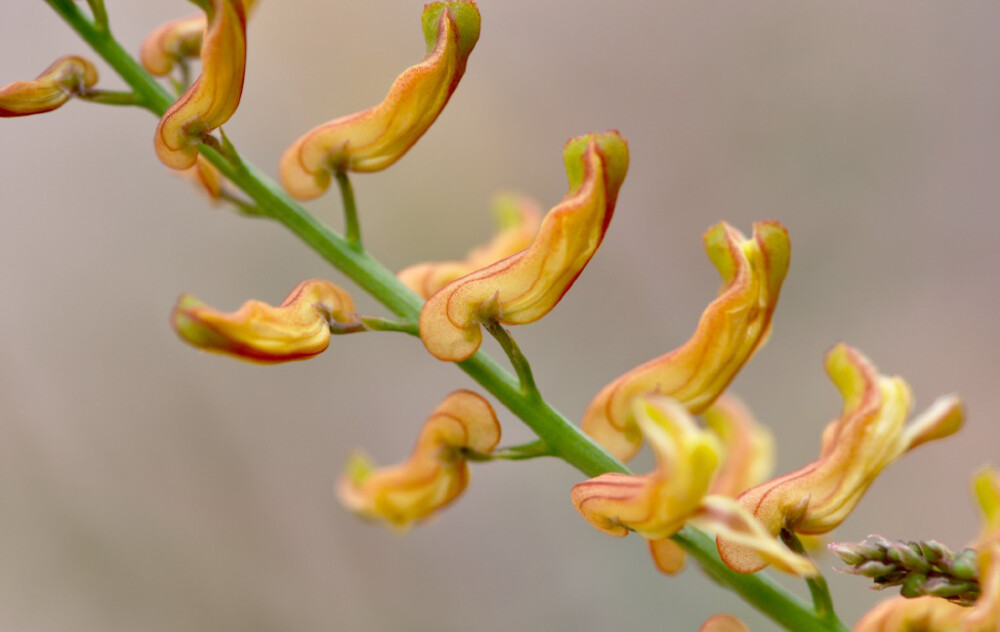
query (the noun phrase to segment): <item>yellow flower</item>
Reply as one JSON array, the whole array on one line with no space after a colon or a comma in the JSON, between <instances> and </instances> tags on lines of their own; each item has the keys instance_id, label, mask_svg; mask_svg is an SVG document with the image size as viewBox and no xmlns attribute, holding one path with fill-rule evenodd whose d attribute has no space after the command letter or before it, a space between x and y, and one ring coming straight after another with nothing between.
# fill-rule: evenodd
<instances>
[{"instance_id":1,"label":"yellow flower","mask_svg":"<svg viewBox=\"0 0 1000 632\"><path fill-rule=\"evenodd\" d=\"M636 397L649 393L660 393L674 398L695 414L704 411L727 386L741 368L768 337L772 317L789 264L790 246L786 229L776 221L755 223L753 238L748 240L737 230L722 222L710 228L704 237L706 252L725 282L717 297L703 313L694 336L682 346L626 373L602 389L589 405L582 421L582 429L619 459L630 460L640 448L641 436L631 416L632 402Z\"/></svg>"},{"instance_id":2,"label":"yellow flower","mask_svg":"<svg viewBox=\"0 0 1000 632\"><path fill-rule=\"evenodd\" d=\"M41 73L35 80L15 82L0 88L0 117L12 117L43 113L57 109L65 103L73 96L95 85L98 79L98 74L92 63L78 56L64 56L58 59Z\"/></svg>"},{"instance_id":3,"label":"yellow flower","mask_svg":"<svg viewBox=\"0 0 1000 632\"><path fill-rule=\"evenodd\" d=\"M206 193L212 202L218 202L222 196L222 175L218 170L202 156L198 154L195 164L191 167L181 172L186 178L200 190Z\"/></svg>"},{"instance_id":4,"label":"yellow flower","mask_svg":"<svg viewBox=\"0 0 1000 632\"><path fill-rule=\"evenodd\" d=\"M399 272L397 276L401 282L425 299L452 282L466 275L512 255L530 246L538 230L542 212L533 200L515 195L503 195L494 200L494 210L500 230L490 242L469 252L465 260L415 264Z\"/></svg>"},{"instance_id":5,"label":"yellow flower","mask_svg":"<svg viewBox=\"0 0 1000 632\"><path fill-rule=\"evenodd\" d=\"M146 70L155 76L164 76L169 74L177 63L183 59L199 57L201 52L203 38L206 28L206 15L199 14L165 23L152 32L144 41L140 49L139 59ZM256 0L241 0L247 16Z\"/></svg>"},{"instance_id":6,"label":"yellow flower","mask_svg":"<svg viewBox=\"0 0 1000 632\"><path fill-rule=\"evenodd\" d=\"M500 439L501 430L493 409L485 399L473 392L461 390L452 393L435 409L424 425L414 450L407 461L399 465L374 469L364 456L354 455L337 485L338 497L347 508L368 519L383 522L388 526L403 531L453 502L466 488L469 476L467 453L487 454L495 448Z\"/></svg>"},{"instance_id":7,"label":"yellow flower","mask_svg":"<svg viewBox=\"0 0 1000 632\"><path fill-rule=\"evenodd\" d=\"M160 121L154 137L154 146L160 160L168 167L179 170L189 168L195 164L199 145L209 133L223 124L235 113L241 97L246 63L246 23L243 3L238 0L211 0L207 13L208 24L201 49L202 73L182 96L169 108Z\"/></svg>"},{"instance_id":8,"label":"yellow flower","mask_svg":"<svg viewBox=\"0 0 1000 632\"><path fill-rule=\"evenodd\" d=\"M772 434L763 426L758 424L744 404L734 396L724 393L705 413L704 418L709 430L719 439L723 454L722 463L709 490L711 494L733 498L743 491L763 481L770 475L774 462L774 444ZM683 549L671 539L649 540L650 553L658 569L667 574L676 574L684 568L687 556Z\"/></svg>"},{"instance_id":9,"label":"yellow flower","mask_svg":"<svg viewBox=\"0 0 1000 632\"><path fill-rule=\"evenodd\" d=\"M741 621L733 615L725 614L718 614L711 617L699 628L698 632L750 632L748 627Z\"/></svg>"},{"instance_id":10,"label":"yellow flower","mask_svg":"<svg viewBox=\"0 0 1000 632\"><path fill-rule=\"evenodd\" d=\"M323 352L329 344L331 323L352 324L356 322L352 299L346 291L329 282L321 280L307 280L297 285L277 308L255 300L247 301L240 309L231 313L223 313L205 305L188 293L179 298L172 315L171 321L178 335L188 343L201 349L225 354L260 363L275 363L309 358Z\"/></svg>"},{"instance_id":11,"label":"yellow flower","mask_svg":"<svg viewBox=\"0 0 1000 632\"><path fill-rule=\"evenodd\" d=\"M971 607L963 607L940 598L927 596L913 599L898 597L882 603L863 617L855 628L855 632L996 632L1000 629L1000 474L992 468L986 468L977 474L973 481L973 491L983 516L983 526L980 536L971 546L978 551L980 596Z\"/></svg>"},{"instance_id":12,"label":"yellow flower","mask_svg":"<svg viewBox=\"0 0 1000 632\"><path fill-rule=\"evenodd\" d=\"M739 501L761 521L771 534L776 535L783 529L805 534L824 534L837 527L850 513L881 470L915 447L931 440L949 436L961 427L963 420L962 404L957 396L942 397L911 424L905 424L911 402L910 390L903 378L880 376L874 366L855 349L839 343L826 356L826 370L846 401L841 416L827 426L823 433L819 459L809 465L746 491L739 496ZM721 558L733 569L744 573L754 572L766 565L766 561L746 547L720 537L718 542Z\"/></svg>"},{"instance_id":13,"label":"yellow flower","mask_svg":"<svg viewBox=\"0 0 1000 632\"><path fill-rule=\"evenodd\" d=\"M328 122L309 131L287 149L280 162L280 180L290 194L301 199L316 198L328 188L332 173L337 171L374 172L389 167L402 157L430 127L444 108L465 71L466 63L480 34L480 14L474 2L439 2L425 6L422 22L429 52L423 62L406 70L398 77L381 103L363 111Z\"/></svg>"},{"instance_id":14,"label":"yellow flower","mask_svg":"<svg viewBox=\"0 0 1000 632\"><path fill-rule=\"evenodd\" d=\"M478 351L482 338L480 323L494 321L509 325L532 323L547 314L568 290L599 247L612 216L618 192L628 168L628 146L616 131L577 137L569 141L564 150L564 159L569 179L569 191L562 201L546 215L533 242L527 249L458 279L433 295L423 307L420 318L420 336L430 353L443 361L462 361Z\"/></svg>"},{"instance_id":15,"label":"yellow flower","mask_svg":"<svg viewBox=\"0 0 1000 632\"><path fill-rule=\"evenodd\" d=\"M801 575L815 575L816 570L812 563L779 545L750 514L732 499L716 495L707 495L720 461L722 448L713 433L699 429L684 407L674 400L662 396L650 395L637 398L633 404L635 420L656 456L656 469L647 475L605 474L575 486L572 491L573 505L596 529L621 538L633 531L649 540L661 540L674 534L686 524L692 524L737 540L749 547L781 569Z\"/></svg>"}]
</instances>

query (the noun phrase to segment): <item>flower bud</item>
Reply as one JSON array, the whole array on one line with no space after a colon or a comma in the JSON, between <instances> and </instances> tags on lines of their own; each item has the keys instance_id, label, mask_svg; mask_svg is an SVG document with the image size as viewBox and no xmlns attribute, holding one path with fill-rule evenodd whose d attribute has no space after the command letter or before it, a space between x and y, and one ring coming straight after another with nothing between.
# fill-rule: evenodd
<instances>
[{"instance_id":1,"label":"flower bud","mask_svg":"<svg viewBox=\"0 0 1000 632\"><path fill-rule=\"evenodd\" d=\"M501 430L493 409L485 399L470 391L460 390L449 395L434 411L425 424L410 458L400 465L375 469L362 457L354 457L339 482L337 488L338 497L347 508L367 519L379 521L396 530L406 530L414 523L425 519L454 501L466 488L469 476L466 453L489 454L499 442Z\"/></svg>"},{"instance_id":2,"label":"flower bud","mask_svg":"<svg viewBox=\"0 0 1000 632\"><path fill-rule=\"evenodd\" d=\"M92 63L83 58L71 55L59 58L32 81L20 81L9 84L0 89L0 117L14 117L48 112L59 108L73 96L95 85L98 79L98 73Z\"/></svg>"},{"instance_id":3,"label":"flower bud","mask_svg":"<svg viewBox=\"0 0 1000 632\"><path fill-rule=\"evenodd\" d=\"M145 39L140 49L139 59L145 69L155 76L167 76L179 61L189 58L196 58L200 56L204 33L206 29L206 15L196 15L167 22L156 29ZM248 15L256 0L242 0L246 15Z\"/></svg>"},{"instance_id":4,"label":"flower bud","mask_svg":"<svg viewBox=\"0 0 1000 632\"><path fill-rule=\"evenodd\" d=\"M223 313L205 305L189 294L181 295L170 319L174 328L183 340L198 348L261 363L276 363L310 358L324 351L329 344L331 323L354 323L355 319L353 301L346 291L327 281L319 280L308 280L300 283L277 308L255 300L247 301L240 309L231 313Z\"/></svg>"},{"instance_id":5,"label":"flower bud","mask_svg":"<svg viewBox=\"0 0 1000 632\"><path fill-rule=\"evenodd\" d=\"M465 260L415 264L397 273L399 280L426 300L443 287L464 276L517 253L530 246L537 232L541 218L541 211L535 201L519 196L506 195L495 198L494 209L499 231L489 243L469 252Z\"/></svg>"},{"instance_id":6,"label":"flower bud","mask_svg":"<svg viewBox=\"0 0 1000 632\"><path fill-rule=\"evenodd\" d=\"M697 632L750 632L748 627L741 621L732 615L726 614L718 614L711 617L703 623Z\"/></svg>"},{"instance_id":7,"label":"flower bud","mask_svg":"<svg viewBox=\"0 0 1000 632\"><path fill-rule=\"evenodd\" d=\"M791 473L745 491L738 499L776 536L782 528L798 533L820 534L829 532L846 519L880 471L917 445L955 433L963 423L962 402L955 396L941 398L922 415L909 424L905 424L911 401L910 389L902 378L880 376L874 366L856 350L840 343L827 354L826 369L846 401L841 416L824 430L819 460ZM733 569L743 573L755 572L767 564L759 557L745 548L720 538L718 542L721 558Z\"/></svg>"},{"instance_id":8,"label":"flower bud","mask_svg":"<svg viewBox=\"0 0 1000 632\"><path fill-rule=\"evenodd\" d=\"M748 240L737 230L722 222L710 228L704 237L706 252L722 277L724 284L717 297L703 313L694 336L682 346L626 373L602 389L589 405L582 421L583 430L619 459L630 460L639 449L641 437L631 416L631 402L638 396L650 393L667 395L682 403L693 414L701 413L721 394L736 374L768 337L772 316L789 263L790 249L787 232L780 223L769 221L755 224L753 238Z\"/></svg>"},{"instance_id":9,"label":"flower bud","mask_svg":"<svg viewBox=\"0 0 1000 632\"><path fill-rule=\"evenodd\" d=\"M208 24L201 49L202 73L189 88L167 111L161 119L154 137L154 146L160 160L168 167L179 170L192 167L196 161L199 145L209 133L223 124L234 114L240 101L243 85L246 61L246 24L244 6L240 0L212 0L207 15Z\"/></svg>"},{"instance_id":10,"label":"flower bud","mask_svg":"<svg viewBox=\"0 0 1000 632\"><path fill-rule=\"evenodd\" d=\"M444 108L464 73L467 61L480 35L480 14L474 2L433 2L425 7L422 21L428 52L423 62L406 70L398 77L381 103L363 111L328 122L309 131L287 149L280 162L280 180L290 195L300 199L313 199L328 189L332 173L339 171L372 172L387 168L401 158L430 127Z\"/></svg>"},{"instance_id":11,"label":"flower bud","mask_svg":"<svg viewBox=\"0 0 1000 632\"><path fill-rule=\"evenodd\" d=\"M569 179L569 191L562 201L546 215L533 242L527 249L456 280L433 295L423 307L420 318L420 337L432 355L444 361L462 361L478 351L482 339L481 324L490 320L511 326L537 321L551 311L568 290L599 247L612 216L618 192L628 169L628 145L615 130L598 134L590 134L571 139L564 150L564 159Z\"/></svg>"}]
</instances>

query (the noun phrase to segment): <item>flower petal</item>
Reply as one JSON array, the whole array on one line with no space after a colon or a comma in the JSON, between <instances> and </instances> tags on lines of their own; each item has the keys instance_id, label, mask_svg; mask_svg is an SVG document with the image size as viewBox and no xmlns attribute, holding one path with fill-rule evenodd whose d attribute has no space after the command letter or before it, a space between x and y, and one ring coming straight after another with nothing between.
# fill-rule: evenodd
<instances>
[{"instance_id":1,"label":"flower petal","mask_svg":"<svg viewBox=\"0 0 1000 632\"><path fill-rule=\"evenodd\" d=\"M241 97L246 65L246 23L244 6L240 0L211 0L208 25L201 48L202 73L182 96L169 108L160 121L154 137L154 146L160 160L168 167L179 170L189 168L195 164L199 145L210 132L225 123L235 113Z\"/></svg>"},{"instance_id":2,"label":"flower petal","mask_svg":"<svg viewBox=\"0 0 1000 632\"><path fill-rule=\"evenodd\" d=\"M464 261L451 261L416 264L399 272L396 278L425 299L429 298L439 290L457 279L519 252L530 246L537 232L541 218L541 212L536 202L528 198L512 195L506 195L495 198L494 209L500 230L489 243L470 251Z\"/></svg>"},{"instance_id":3,"label":"flower petal","mask_svg":"<svg viewBox=\"0 0 1000 632\"><path fill-rule=\"evenodd\" d=\"M467 61L480 35L480 14L474 2L441 2L426 5L422 20L429 53L423 62L406 70L398 77L381 103L363 111L328 122L309 131L287 149L280 162L280 179L287 192L300 199L315 198L327 190L334 171L375 172L389 167L402 157L430 127L444 108L464 73Z\"/></svg>"},{"instance_id":4,"label":"flower petal","mask_svg":"<svg viewBox=\"0 0 1000 632\"><path fill-rule=\"evenodd\" d=\"M188 343L201 349L230 355L254 362L273 363L304 359L317 355L326 349L329 343L331 322L350 323L355 321L353 300L346 291L329 282L321 280L308 280L300 283L277 308L255 300L247 301L237 312L223 313L205 305L193 296L186 294L180 297L170 319L178 335Z\"/></svg>"},{"instance_id":5,"label":"flower petal","mask_svg":"<svg viewBox=\"0 0 1000 632\"><path fill-rule=\"evenodd\" d=\"M434 411L425 424L413 452L407 461L399 465L376 469L360 457L354 456L337 486L338 497L347 508L365 518L381 522L397 530L403 531L453 502L465 489L469 476L465 454L466 450L484 454L491 452L500 440L501 429L493 409L485 399L470 391L461 390L450 394Z\"/></svg>"},{"instance_id":6,"label":"flower petal","mask_svg":"<svg viewBox=\"0 0 1000 632\"><path fill-rule=\"evenodd\" d=\"M201 14L167 22L156 29L145 39L140 49L139 59L145 69L155 76L167 76L179 61L188 58L196 58L200 56L206 24L206 16ZM249 14L256 0L242 0L245 16Z\"/></svg>"},{"instance_id":7,"label":"flower petal","mask_svg":"<svg viewBox=\"0 0 1000 632\"><path fill-rule=\"evenodd\" d=\"M880 472L910 449L930 439L943 437L958 430L962 419L962 403L956 396L944 397L913 425L905 426L911 398L909 387L901 378L880 376L874 366L856 350L842 344L835 347L827 354L826 369L845 400L841 417L825 428L820 458L809 465L746 491L738 499L762 522L771 534L777 535L783 527L804 534L822 534L831 531L847 517ZM755 572L767 564L758 554L737 543L719 537L720 556L732 568L740 572Z\"/></svg>"},{"instance_id":8,"label":"flower petal","mask_svg":"<svg viewBox=\"0 0 1000 632\"><path fill-rule=\"evenodd\" d=\"M69 55L61 57L48 67L35 80L15 82L0 88L0 117L14 117L42 113L57 109L65 103L74 95L96 84L98 77L97 71L91 62L81 57Z\"/></svg>"},{"instance_id":9,"label":"flower petal","mask_svg":"<svg viewBox=\"0 0 1000 632\"><path fill-rule=\"evenodd\" d=\"M713 494L734 498L745 490L766 480L774 467L774 440L769 430L758 423L742 401L730 394L722 394L704 414L705 423L719 438L725 450L725 454L722 465L711 488Z\"/></svg>"},{"instance_id":10,"label":"flower petal","mask_svg":"<svg viewBox=\"0 0 1000 632\"><path fill-rule=\"evenodd\" d=\"M726 614L718 614L711 617L703 623L697 632L750 632L749 628L741 621L732 615Z\"/></svg>"},{"instance_id":11,"label":"flower petal","mask_svg":"<svg viewBox=\"0 0 1000 632\"><path fill-rule=\"evenodd\" d=\"M590 134L571 139L564 150L564 158L569 178L569 191L562 201L546 215L531 246L518 253L456 280L432 296L424 306L420 319L420 336L430 353L443 361L461 361L474 354L482 342L481 323L493 320L510 325L531 323L541 318L553 309L587 264L598 248L613 214L616 198L628 167L628 146L615 130L600 134Z\"/></svg>"},{"instance_id":12,"label":"flower petal","mask_svg":"<svg viewBox=\"0 0 1000 632\"><path fill-rule=\"evenodd\" d=\"M717 297L703 313L694 336L682 346L623 375L602 389L589 405L582 422L582 429L619 459L628 460L637 452L641 439L631 415L631 403L637 396L654 392L672 397L696 414L707 408L727 386L739 370L766 340L783 281L788 269L790 249L787 232L781 224L771 221L754 224L754 237L748 240L738 231L723 222L711 228L704 236L706 251L722 277L724 284Z\"/></svg>"}]
</instances>

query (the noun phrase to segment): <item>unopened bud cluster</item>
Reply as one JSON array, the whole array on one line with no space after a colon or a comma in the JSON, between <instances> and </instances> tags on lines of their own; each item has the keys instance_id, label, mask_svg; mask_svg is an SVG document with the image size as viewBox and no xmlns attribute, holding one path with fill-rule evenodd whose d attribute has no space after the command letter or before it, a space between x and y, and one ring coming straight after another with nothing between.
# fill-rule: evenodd
<instances>
[{"instance_id":1,"label":"unopened bud cluster","mask_svg":"<svg viewBox=\"0 0 1000 632\"><path fill-rule=\"evenodd\" d=\"M890 541L880 535L873 535L858 543L831 543L828 548L849 566L843 572L870 578L874 581L873 588L878 590L899 586L902 597L913 598L923 596L932 596L942 598L960 605L971 606L980 595L978 555L976 549L966 548L956 554L946 546L934 540L916 541Z\"/></svg>"}]
</instances>

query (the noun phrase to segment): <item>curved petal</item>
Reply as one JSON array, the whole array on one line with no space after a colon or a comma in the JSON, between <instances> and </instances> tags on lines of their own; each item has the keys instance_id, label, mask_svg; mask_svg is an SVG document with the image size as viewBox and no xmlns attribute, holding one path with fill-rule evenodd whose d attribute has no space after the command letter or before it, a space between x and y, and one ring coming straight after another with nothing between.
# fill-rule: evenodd
<instances>
[{"instance_id":1,"label":"curved petal","mask_svg":"<svg viewBox=\"0 0 1000 632\"><path fill-rule=\"evenodd\" d=\"M179 298L172 315L171 322L179 336L188 343L201 349L225 354L260 363L276 363L310 358L324 351L329 343L331 322L350 323L355 321L353 300L346 291L327 281L319 280L307 280L297 285L277 308L255 300L248 301L234 313L223 313L205 305L188 293Z\"/></svg>"},{"instance_id":2,"label":"curved petal","mask_svg":"<svg viewBox=\"0 0 1000 632\"><path fill-rule=\"evenodd\" d=\"M208 24L201 49L202 73L189 88L167 111L158 124L154 138L154 145L159 159L168 167L179 170L190 168L195 164L198 153L198 146L210 132L225 123L235 112L240 102L246 66L246 23L244 7L240 0L211 0Z\"/></svg>"},{"instance_id":3,"label":"curved petal","mask_svg":"<svg viewBox=\"0 0 1000 632\"><path fill-rule=\"evenodd\" d=\"M881 603L863 617L854 628L854 632L911 632L919 630L921 632L956 632L960 630L960 621L966 613L967 609L936 597L921 597L910 599L896 597Z\"/></svg>"},{"instance_id":4,"label":"curved petal","mask_svg":"<svg viewBox=\"0 0 1000 632\"><path fill-rule=\"evenodd\" d=\"M739 370L768 338L772 317L789 264L790 246L786 229L776 221L755 223L753 238L748 240L737 230L722 222L709 229L704 238L707 253L724 281L718 296L703 313L694 336L682 346L623 375L603 388L589 405L582 421L582 429L618 458L628 461L638 451L641 439L631 415L631 402L638 396L650 393L667 395L677 400L695 414L707 408L729 384Z\"/></svg>"},{"instance_id":5,"label":"curved petal","mask_svg":"<svg viewBox=\"0 0 1000 632\"><path fill-rule=\"evenodd\" d=\"M703 623L697 632L750 632L749 628L741 621L733 615L725 614L718 614L711 617Z\"/></svg>"},{"instance_id":6,"label":"curved petal","mask_svg":"<svg viewBox=\"0 0 1000 632\"><path fill-rule=\"evenodd\" d=\"M481 323L491 320L510 325L531 323L546 315L569 289L597 250L613 214L618 192L628 168L628 146L615 130L599 134L590 134L571 139L564 150L564 159L569 179L569 191L562 201L546 215L531 246L521 252L460 278L433 295L423 307L420 318L420 336L430 353L443 361L461 361L474 354L482 342Z\"/></svg>"},{"instance_id":7,"label":"curved petal","mask_svg":"<svg viewBox=\"0 0 1000 632\"><path fill-rule=\"evenodd\" d=\"M389 167L402 157L430 127L444 108L464 73L468 58L480 36L480 14L474 2L447 2L426 5L423 16L423 25L429 53L423 62L406 70L398 77L381 103L363 111L328 122L309 131L287 149L280 161L280 180L290 194L300 199L311 199L320 195L328 188L333 171L375 172Z\"/></svg>"},{"instance_id":8,"label":"curved petal","mask_svg":"<svg viewBox=\"0 0 1000 632\"><path fill-rule=\"evenodd\" d=\"M734 498L747 489L764 481L770 475L774 465L774 440L769 430L758 423L742 401L730 394L723 394L704 414L705 423L719 438L724 448L725 456L711 489L712 494Z\"/></svg>"},{"instance_id":9,"label":"curved petal","mask_svg":"<svg viewBox=\"0 0 1000 632\"><path fill-rule=\"evenodd\" d=\"M375 469L362 457L354 456L337 486L338 497L347 508L365 518L381 522L398 530L405 530L418 521L425 519L454 501L465 489L469 476L465 454L467 450L483 454L491 452L499 442L501 430L493 409L485 399L473 392L462 390L450 394L434 411L425 424L413 452L407 461L399 465Z\"/></svg>"},{"instance_id":10,"label":"curved petal","mask_svg":"<svg viewBox=\"0 0 1000 632\"><path fill-rule=\"evenodd\" d=\"M494 212L500 230L489 243L470 251L465 260L424 263L417 264L400 271L396 276L399 280L423 298L427 299L443 287L464 276L514 254L530 246L538 230L541 219L541 212L536 202L528 198L512 195L504 195L494 199Z\"/></svg>"},{"instance_id":11,"label":"curved petal","mask_svg":"<svg viewBox=\"0 0 1000 632\"><path fill-rule=\"evenodd\" d=\"M840 343L827 354L826 369L845 400L841 417L826 428L820 457L809 465L746 491L738 499L776 536L783 527L804 534L824 534L838 526L849 514L881 471L909 450L932 438L947 436L958 430L963 420L962 402L955 396L943 398L909 426L905 425L911 398L909 387L901 378L880 376L874 366L856 350ZM745 547L720 537L718 541L720 556L732 568L740 572L755 572L766 565L766 561Z\"/></svg>"},{"instance_id":12,"label":"curved petal","mask_svg":"<svg viewBox=\"0 0 1000 632\"><path fill-rule=\"evenodd\" d=\"M15 117L48 112L59 108L74 95L96 84L99 75L93 64L84 58L70 55L61 57L54 62L32 81L20 81L9 84L0 89L0 117Z\"/></svg>"},{"instance_id":13,"label":"curved petal","mask_svg":"<svg viewBox=\"0 0 1000 632\"><path fill-rule=\"evenodd\" d=\"M206 16L202 14L170 21L155 29L143 42L140 49L139 59L145 69L155 76L167 76L181 59L200 57L206 23ZM256 0L241 0L247 17Z\"/></svg>"}]
</instances>

